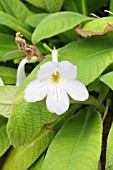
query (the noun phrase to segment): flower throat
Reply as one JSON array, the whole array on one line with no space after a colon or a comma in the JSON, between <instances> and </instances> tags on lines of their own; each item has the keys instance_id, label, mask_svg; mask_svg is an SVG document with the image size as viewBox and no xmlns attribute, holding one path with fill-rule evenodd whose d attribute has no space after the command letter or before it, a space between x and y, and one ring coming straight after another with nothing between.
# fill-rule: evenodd
<instances>
[{"instance_id":1,"label":"flower throat","mask_svg":"<svg viewBox=\"0 0 113 170\"><path fill-rule=\"evenodd\" d=\"M52 84L57 83L59 84L60 82L60 74L58 72L54 72L56 73L53 73L51 78L52 82Z\"/></svg>"}]
</instances>

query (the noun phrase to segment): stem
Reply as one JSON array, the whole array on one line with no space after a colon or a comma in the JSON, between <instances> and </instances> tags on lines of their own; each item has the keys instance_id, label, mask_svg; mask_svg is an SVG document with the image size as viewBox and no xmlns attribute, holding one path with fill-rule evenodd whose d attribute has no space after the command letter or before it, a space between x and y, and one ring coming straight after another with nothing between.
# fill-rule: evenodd
<instances>
[{"instance_id":1,"label":"stem","mask_svg":"<svg viewBox=\"0 0 113 170\"><path fill-rule=\"evenodd\" d=\"M83 15L87 15L86 16L88 15L88 11L87 4L86 0L82 0L82 11Z\"/></svg>"},{"instance_id":2,"label":"stem","mask_svg":"<svg viewBox=\"0 0 113 170\"><path fill-rule=\"evenodd\" d=\"M45 49L49 51L50 52L52 52L52 50L45 42L43 45Z\"/></svg>"},{"instance_id":3,"label":"stem","mask_svg":"<svg viewBox=\"0 0 113 170\"><path fill-rule=\"evenodd\" d=\"M84 101L76 101L72 99L71 99L70 103L73 104L77 103L78 104L91 105L96 107L96 108L101 112L99 113L104 112L105 108L103 104L93 96L90 95L88 99Z\"/></svg>"},{"instance_id":4,"label":"stem","mask_svg":"<svg viewBox=\"0 0 113 170\"><path fill-rule=\"evenodd\" d=\"M107 115L108 111L109 108L111 103L110 99L107 99L106 104L105 110L103 116L102 120L103 118L103 123Z\"/></svg>"}]
</instances>

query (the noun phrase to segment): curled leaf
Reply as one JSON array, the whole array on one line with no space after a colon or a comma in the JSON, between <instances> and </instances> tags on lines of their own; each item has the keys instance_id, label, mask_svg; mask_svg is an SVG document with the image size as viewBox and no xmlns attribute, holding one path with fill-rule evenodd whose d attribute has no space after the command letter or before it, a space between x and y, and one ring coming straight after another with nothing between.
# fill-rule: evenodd
<instances>
[{"instance_id":1,"label":"curled leaf","mask_svg":"<svg viewBox=\"0 0 113 170\"><path fill-rule=\"evenodd\" d=\"M74 27L74 31L78 33L80 35L84 37L92 36L97 35L103 35L112 30L113 30L113 17L104 17L102 18L96 19L87 23L83 28L82 28L78 25Z\"/></svg>"}]
</instances>

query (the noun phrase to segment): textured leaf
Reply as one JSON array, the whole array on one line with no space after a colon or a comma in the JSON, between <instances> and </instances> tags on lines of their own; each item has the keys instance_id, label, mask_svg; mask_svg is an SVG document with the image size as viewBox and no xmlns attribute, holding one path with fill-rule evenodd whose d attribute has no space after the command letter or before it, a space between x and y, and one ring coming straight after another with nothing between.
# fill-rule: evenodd
<instances>
[{"instance_id":1,"label":"textured leaf","mask_svg":"<svg viewBox=\"0 0 113 170\"><path fill-rule=\"evenodd\" d=\"M113 124L112 122L112 126L111 126L107 141L107 146L106 159L106 170L113 170Z\"/></svg>"},{"instance_id":2,"label":"textured leaf","mask_svg":"<svg viewBox=\"0 0 113 170\"><path fill-rule=\"evenodd\" d=\"M107 37L91 37L83 40L79 42L73 42L67 45L59 50L59 60L67 60L78 66L78 74L77 79L79 79L81 81L86 85L87 85L94 81L108 66L110 64L113 62L113 45L112 47L113 38L109 36L105 36Z\"/></svg>"},{"instance_id":3,"label":"textured leaf","mask_svg":"<svg viewBox=\"0 0 113 170\"><path fill-rule=\"evenodd\" d=\"M4 25L8 27L17 32L18 32L18 31L22 33L20 34L23 34L26 38L30 40L31 36L31 32L30 34L29 30L28 26L27 26L24 24L18 21L17 19L10 15L2 11L0 11L0 24Z\"/></svg>"},{"instance_id":4,"label":"textured leaf","mask_svg":"<svg viewBox=\"0 0 113 170\"><path fill-rule=\"evenodd\" d=\"M91 20L91 18L89 17L84 16L80 14L72 12L57 12L59 13L52 14L43 19L39 24L34 31L32 35L32 42L35 44L41 40L47 38L49 38L58 34L66 31L71 29L75 26L79 24L84 21Z\"/></svg>"},{"instance_id":5,"label":"textured leaf","mask_svg":"<svg viewBox=\"0 0 113 170\"><path fill-rule=\"evenodd\" d=\"M83 29L78 28L80 27L75 27L75 31L79 34L85 37L93 35L101 35L105 34L109 31L113 30L113 17L103 17L103 18L92 20L94 21L91 21L86 24L85 25L83 28Z\"/></svg>"},{"instance_id":6,"label":"textured leaf","mask_svg":"<svg viewBox=\"0 0 113 170\"><path fill-rule=\"evenodd\" d=\"M11 55L7 56L7 58L4 58L4 57L6 53L14 50L18 50L18 48L15 42L15 37L14 36L2 33L0 33L0 42L3 42L1 43L0 44L0 61L8 60L15 59L16 58L25 56L25 54L21 52L19 53L9 54Z\"/></svg>"},{"instance_id":7,"label":"textured leaf","mask_svg":"<svg viewBox=\"0 0 113 170\"><path fill-rule=\"evenodd\" d=\"M26 18L25 22L31 26L34 27L36 27L42 20L43 19L50 14L46 13L41 13L39 14L35 14L30 16Z\"/></svg>"},{"instance_id":8,"label":"textured leaf","mask_svg":"<svg viewBox=\"0 0 113 170\"><path fill-rule=\"evenodd\" d=\"M30 142L29 144L25 145L24 146L17 149L14 149L14 148L10 151L9 155L8 155L3 167L2 170L9 170L9 166L11 170L21 170L19 169L23 170L28 169L31 165L31 164L35 162L37 158L41 155L46 148L47 148L54 136L54 132L53 130L49 130L46 128L44 129L38 134L40 135L37 135L35 139Z\"/></svg>"},{"instance_id":9,"label":"textured leaf","mask_svg":"<svg viewBox=\"0 0 113 170\"><path fill-rule=\"evenodd\" d=\"M64 0L63 9L67 11L71 11L80 13L80 10L78 6L78 3L75 2L78 0L69 0L71 1ZM79 0L79 1L80 1L81 0Z\"/></svg>"},{"instance_id":10,"label":"textured leaf","mask_svg":"<svg viewBox=\"0 0 113 170\"><path fill-rule=\"evenodd\" d=\"M3 5L2 5L0 1L0 10L3 11L4 11Z\"/></svg>"},{"instance_id":11,"label":"textured leaf","mask_svg":"<svg viewBox=\"0 0 113 170\"><path fill-rule=\"evenodd\" d=\"M0 66L0 76L5 84L15 84L16 82L16 69L8 67Z\"/></svg>"},{"instance_id":12,"label":"textured leaf","mask_svg":"<svg viewBox=\"0 0 113 170\"><path fill-rule=\"evenodd\" d=\"M96 170L98 166L98 162L100 158L101 150L102 130L102 122L99 113L92 108L89 108L82 110L76 115L69 120L68 120L55 137L48 150L45 159L44 163L42 166L42 170L64 170L62 169L68 170L72 170L76 169L81 170Z\"/></svg>"},{"instance_id":13,"label":"textured leaf","mask_svg":"<svg viewBox=\"0 0 113 170\"><path fill-rule=\"evenodd\" d=\"M42 127L43 125L52 121L53 121L58 118L58 116L54 114L49 113L46 108L45 100L40 102L30 103L26 102L23 98L24 94L24 90L29 82L30 82L35 79L36 79L37 72L41 64L50 60L52 59L50 58L46 60L45 60L32 71L32 72L26 79L16 94L10 119L8 123L8 132L11 142L15 147L19 147L19 146L24 144L34 137ZM78 74L77 79L84 83L86 85L87 85L94 81L105 69L109 64L113 62L113 45L112 47L113 38L108 36L104 37L91 37L79 42L74 42L64 47L59 50L59 60L67 60L71 62L76 65L77 65L78 69Z\"/></svg>"},{"instance_id":14,"label":"textured leaf","mask_svg":"<svg viewBox=\"0 0 113 170\"><path fill-rule=\"evenodd\" d=\"M6 127L7 119L2 117L1 115L0 118L0 157L5 153L10 146L10 142L9 142L6 130Z\"/></svg>"},{"instance_id":15,"label":"textured leaf","mask_svg":"<svg viewBox=\"0 0 113 170\"><path fill-rule=\"evenodd\" d=\"M113 0L110 0L110 11L113 12Z\"/></svg>"},{"instance_id":16,"label":"textured leaf","mask_svg":"<svg viewBox=\"0 0 113 170\"><path fill-rule=\"evenodd\" d=\"M75 108L76 107L72 107L66 114L61 117L59 117L58 121L57 121L54 123L43 128L35 138L31 140L31 142L17 149L15 149L13 148L9 154L3 167L3 170L9 170L9 166L11 170L25 170L29 168L39 157L47 148L51 142L57 131L57 126L59 127L58 129L61 128L62 125L70 115L74 112Z\"/></svg>"},{"instance_id":17,"label":"textured leaf","mask_svg":"<svg viewBox=\"0 0 113 170\"><path fill-rule=\"evenodd\" d=\"M110 72L106 74L101 76L100 79L101 81L107 85L113 90L113 72Z\"/></svg>"},{"instance_id":18,"label":"textured leaf","mask_svg":"<svg viewBox=\"0 0 113 170\"><path fill-rule=\"evenodd\" d=\"M45 6L45 0L31 0L33 1L29 0L24 0L35 6L36 7L40 8L45 9L46 4Z\"/></svg>"},{"instance_id":19,"label":"textured leaf","mask_svg":"<svg viewBox=\"0 0 113 170\"><path fill-rule=\"evenodd\" d=\"M18 90L18 87L14 86L0 86L0 115L1 115L5 117L9 117L11 111L12 105L14 98L15 95L17 90Z\"/></svg>"},{"instance_id":20,"label":"textured leaf","mask_svg":"<svg viewBox=\"0 0 113 170\"><path fill-rule=\"evenodd\" d=\"M44 155L46 154L43 154L29 169L30 170L41 170L42 169L42 165L44 160Z\"/></svg>"},{"instance_id":21,"label":"textured leaf","mask_svg":"<svg viewBox=\"0 0 113 170\"><path fill-rule=\"evenodd\" d=\"M47 10L51 12L52 14L52 12L56 12L60 11L61 8L63 4L64 0L46 0L46 6Z\"/></svg>"},{"instance_id":22,"label":"textured leaf","mask_svg":"<svg viewBox=\"0 0 113 170\"><path fill-rule=\"evenodd\" d=\"M0 0L0 1L4 8L6 12L16 18L21 21L24 21L26 17L32 14L23 3L19 0L7 0L9 1L5 0Z\"/></svg>"}]
</instances>

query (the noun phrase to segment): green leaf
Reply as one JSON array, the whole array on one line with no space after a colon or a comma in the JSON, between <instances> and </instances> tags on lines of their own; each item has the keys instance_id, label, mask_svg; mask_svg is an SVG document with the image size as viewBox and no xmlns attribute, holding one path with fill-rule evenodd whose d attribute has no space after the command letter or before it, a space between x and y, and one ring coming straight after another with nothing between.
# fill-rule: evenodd
<instances>
[{"instance_id":1,"label":"green leaf","mask_svg":"<svg viewBox=\"0 0 113 170\"><path fill-rule=\"evenodd\" d=\"M0 157L5 153L10 146L10 143L7 135L6 128L7 119L2 117L1 115L0 117Z\"/></svg>"},{"instance_id":2,"label":"green leaf","mask_svg":"<svg viewBox=\"0 0 113 170\"><path fill-rule=\"evenodd\" d=\"M105 74L100 77L100 80L107 85L113 90L113 72L108 72L110 73Z\"/></svg>"},{"instance_id":3,"label":"green leaf","mask_svg":"<svg viewBox=\"0 0 113 170\"><path fill-rule=\"evenodd\" d=\"M23 21L27 18L26 17L32 14L27 8L24 4L25 3L23 3L19 0L7 0L9 1L5 0L0 0L0 1L4 8L6 12L16 18L21 21Z\"/></svg>"},{"instance_id":4,"label":"green leaf","mask_svg":"<svg viewBox=\"0 0 113 170\"><path fill-rule=\"evenodd\" d=\"M7 58L4 58L5 54L9 52L14 50L18 50L18 48L15 42L15 37L14 36L2 33L0 33L0 42L3 42L1 43L0 44L0 61L9 60L25 56L25 54L21 52L19 53L9 54L11 55L7 56Z\"/></svg>"},{"instance_id":5,"label":"green leaf","mask_svg":"<svg viewBox=\"0 0 113 170\"><path fill-rule=\"evenodd\" d=\"M40 156L47 148L51 142L54 137L56 133L61 127L66 120L67 120L70 115L72 115L75 110L75 106L74 105L67 113L67 114L62 115L57 121L52 124L45 126L34 139L31 140L31 142L19 148L15 149L13 148L9 154L6 160L2 170L9 170L9 166L11 170L24 170L29 168ZM19 140L19 136L18 139L16 140ZM22 125L21 123L20 126ZM29 122L29 119L28 120Z\"/></svg>"},{"instance_id":6,"label":"green leaf","mask_svg":"<svg viewBox=\"0 0 113 170\"><path fill-rule=\"evenodd\" d=\"M36 7L40 8L45 9L45 0L31 0L33 1L29 0L24 0L35 6Z\"/></svg>"},{"instance_id":7,"label":"green leaf","mask_svg":"<svg viewBox=\"0 0 113 170\"><path fill-rule=\"evenodd\" d=\"M100 158L101 151L102 135L102 121L100 116L98 112L92 108L87 108L82 110L77 114L67 121L65 124L57 134L53 140L48 150L46 155L45 160L42 166L42 170L69 170L75 170L73 169L82 170L96 170L98 166L98 162Z\"/></svg>"},{"instance_id":8,"label":"green leaf","mask_svg":"<svg viewBox=\"0 0 113 170\"><path fill-rule=\"evenodd\" d=\"M0 24L4 25L8 27L17 32L21 32L21 34L25 36L29 41L31 37L30 29L26 25L22 23L12 16L2 11L0 11Z\"/></svg>"},{"instance_id":9,"label":"green leaf","mask_svg":"<svg viewBox=\"0 0 113 170\"><path fill-rule=\"evenodd\" d=\"M5 84L15 84L16 82L16 69L8 67L0 66L0 76Z\"/></svg>"},{"instance_id":10,"label":"green leaf","mask_svg":"<svg viewBox=\"0 0 113 170\"><path fill-rule=\"evenodd\" d=\"M62 7L64 0L47 0L46 3L46 7L48 11L52 13L60 11L60 10Z\"/></svg>"},{"instance_id":11,"label":"green leaf","mask_svg":"<svg viewBox=\"0 0 113 170\"><path fill-rule=\"evenodd\" d=\"M78 3L76 3L76 0L69 0L71 1L64 0L63 9L67 11L79 12L78 13L81 11L78 9ZM79 0L79 1L80 1L81 0Z\"/></svg>"},{"instance_id":12,"label":"green leaf","mask_svg":"<svg viewBox=\"0 0 113 170\"><path fill-rule=\"evenodd\" d=\"M67 45L59 50L59 60L67 60L71 62L78 67L78 74L77 79L84 83L86 85L90 84L92 82L101 75L101 74L113 61L113 48L112 44L113 40L112 36L106 36L102 37L90 37L83 40L79 42L73 42Z\"/></svg>"},{"instance_id":13,"label":"green leaf","mask_svg":"<svg viewBox=\"0 0 113 170\"><path fill-rule=\"evenodd\" d=\"M111 126L107 141L107 146L106 159L106 170L113 170L113 124L112 122L112 126Z\"/></svg>"},{"instance_id":14,"label":"green leaf","mask_svg":"<svg viewBox=\"0 0 113 170\"><path fill-rule=\"evenodd\" d=\"M4 11L3 5L2 5L0 1L0 10L3 11Z\"/></svg>"},{"instance_id":15,"label":"green leaf","mask_svg":"<svg viewBox=\"0 0 113 170\"><path fill-rule=\"evenodd\" d=\"M4 164L2 170L9 170L9 166L11 170L21 170L19 169L23 170L28 169L37 159L45 150L48 146L52 140L54 136L55 135L53 130L49 130L48 131L49 127L47 127L41 131L31 142L17 149L12 148L12 149L8 155Z\"/></svg>"},{"instance_id":16,"label":"green leaf","mask_svg":"<svg viewBox=\"0 0 113 170\"><path fill-rule=\"evenodd\" d=\"M30 16L26 18L25 22L30 25L30 26L35 27L47 16L50 14L46 13L41 13L39 14L35 14Z\"/></svg>"},{"instance_id":17,"label":"green leaf","mask_svg":"<svg viewBox=\"0 0 113 170\"><path fill-rule=\"evenodd\" d=\"M110 11L113 12L113 0L110 0Z\"/></svg>"},{"instance_id":18,"label":"green leaf","mask_svg":"<svg viewBox=\"0 0 113 170\"><path fill-rule=\"evenodd\" d=\"M28 169L31 170L41 170L42 169L42 165L44 160L44 156L46 154L44 154L42 155L41 155L39 159Z\"/></svg>"},{"instance_id":19,"label":"green leaf","mask_svg":"<svg viewBox=\"0 0 113 170\"><path fill-rule=\"evenodd\" d=\"M83 27L83 31L87 32L88 31L96 33L104 33L102 34L106 33L106 30L108 32L110 28L112 30L113 29L112 26L109 26L113 24L113 17L104 17L102 18L96 19L92 21L91 21L84 25L86 26Z\"/></svg>"},{"instance_id":20,"label":"green leaf","mask_svg":"<svg viewBox=\"0 0 113 170\"><path fill-rule=\"evenodd\" d=\"M56 35L71 29L73 29L73 27L79 24L84 21L91 20L91 18L89 17L84 16L80 14L72 12L57 12L59 13L51 14L42 20L39 24L34 31L32 35L32 42L35 44L41 40L47 38L49 38Z\"/></svg>"},{"instance_id":21,"label":"green leaf","mask_svg":"<svg viewBox=\"0 0 113 170\"><path fill-rule=\"evenodd\" d=\"M14 98L15 95L18 89L18 87L14 86L0 86L0 115L1 115L8 118L10 114Z\"/></svg>"}]
</instances>

